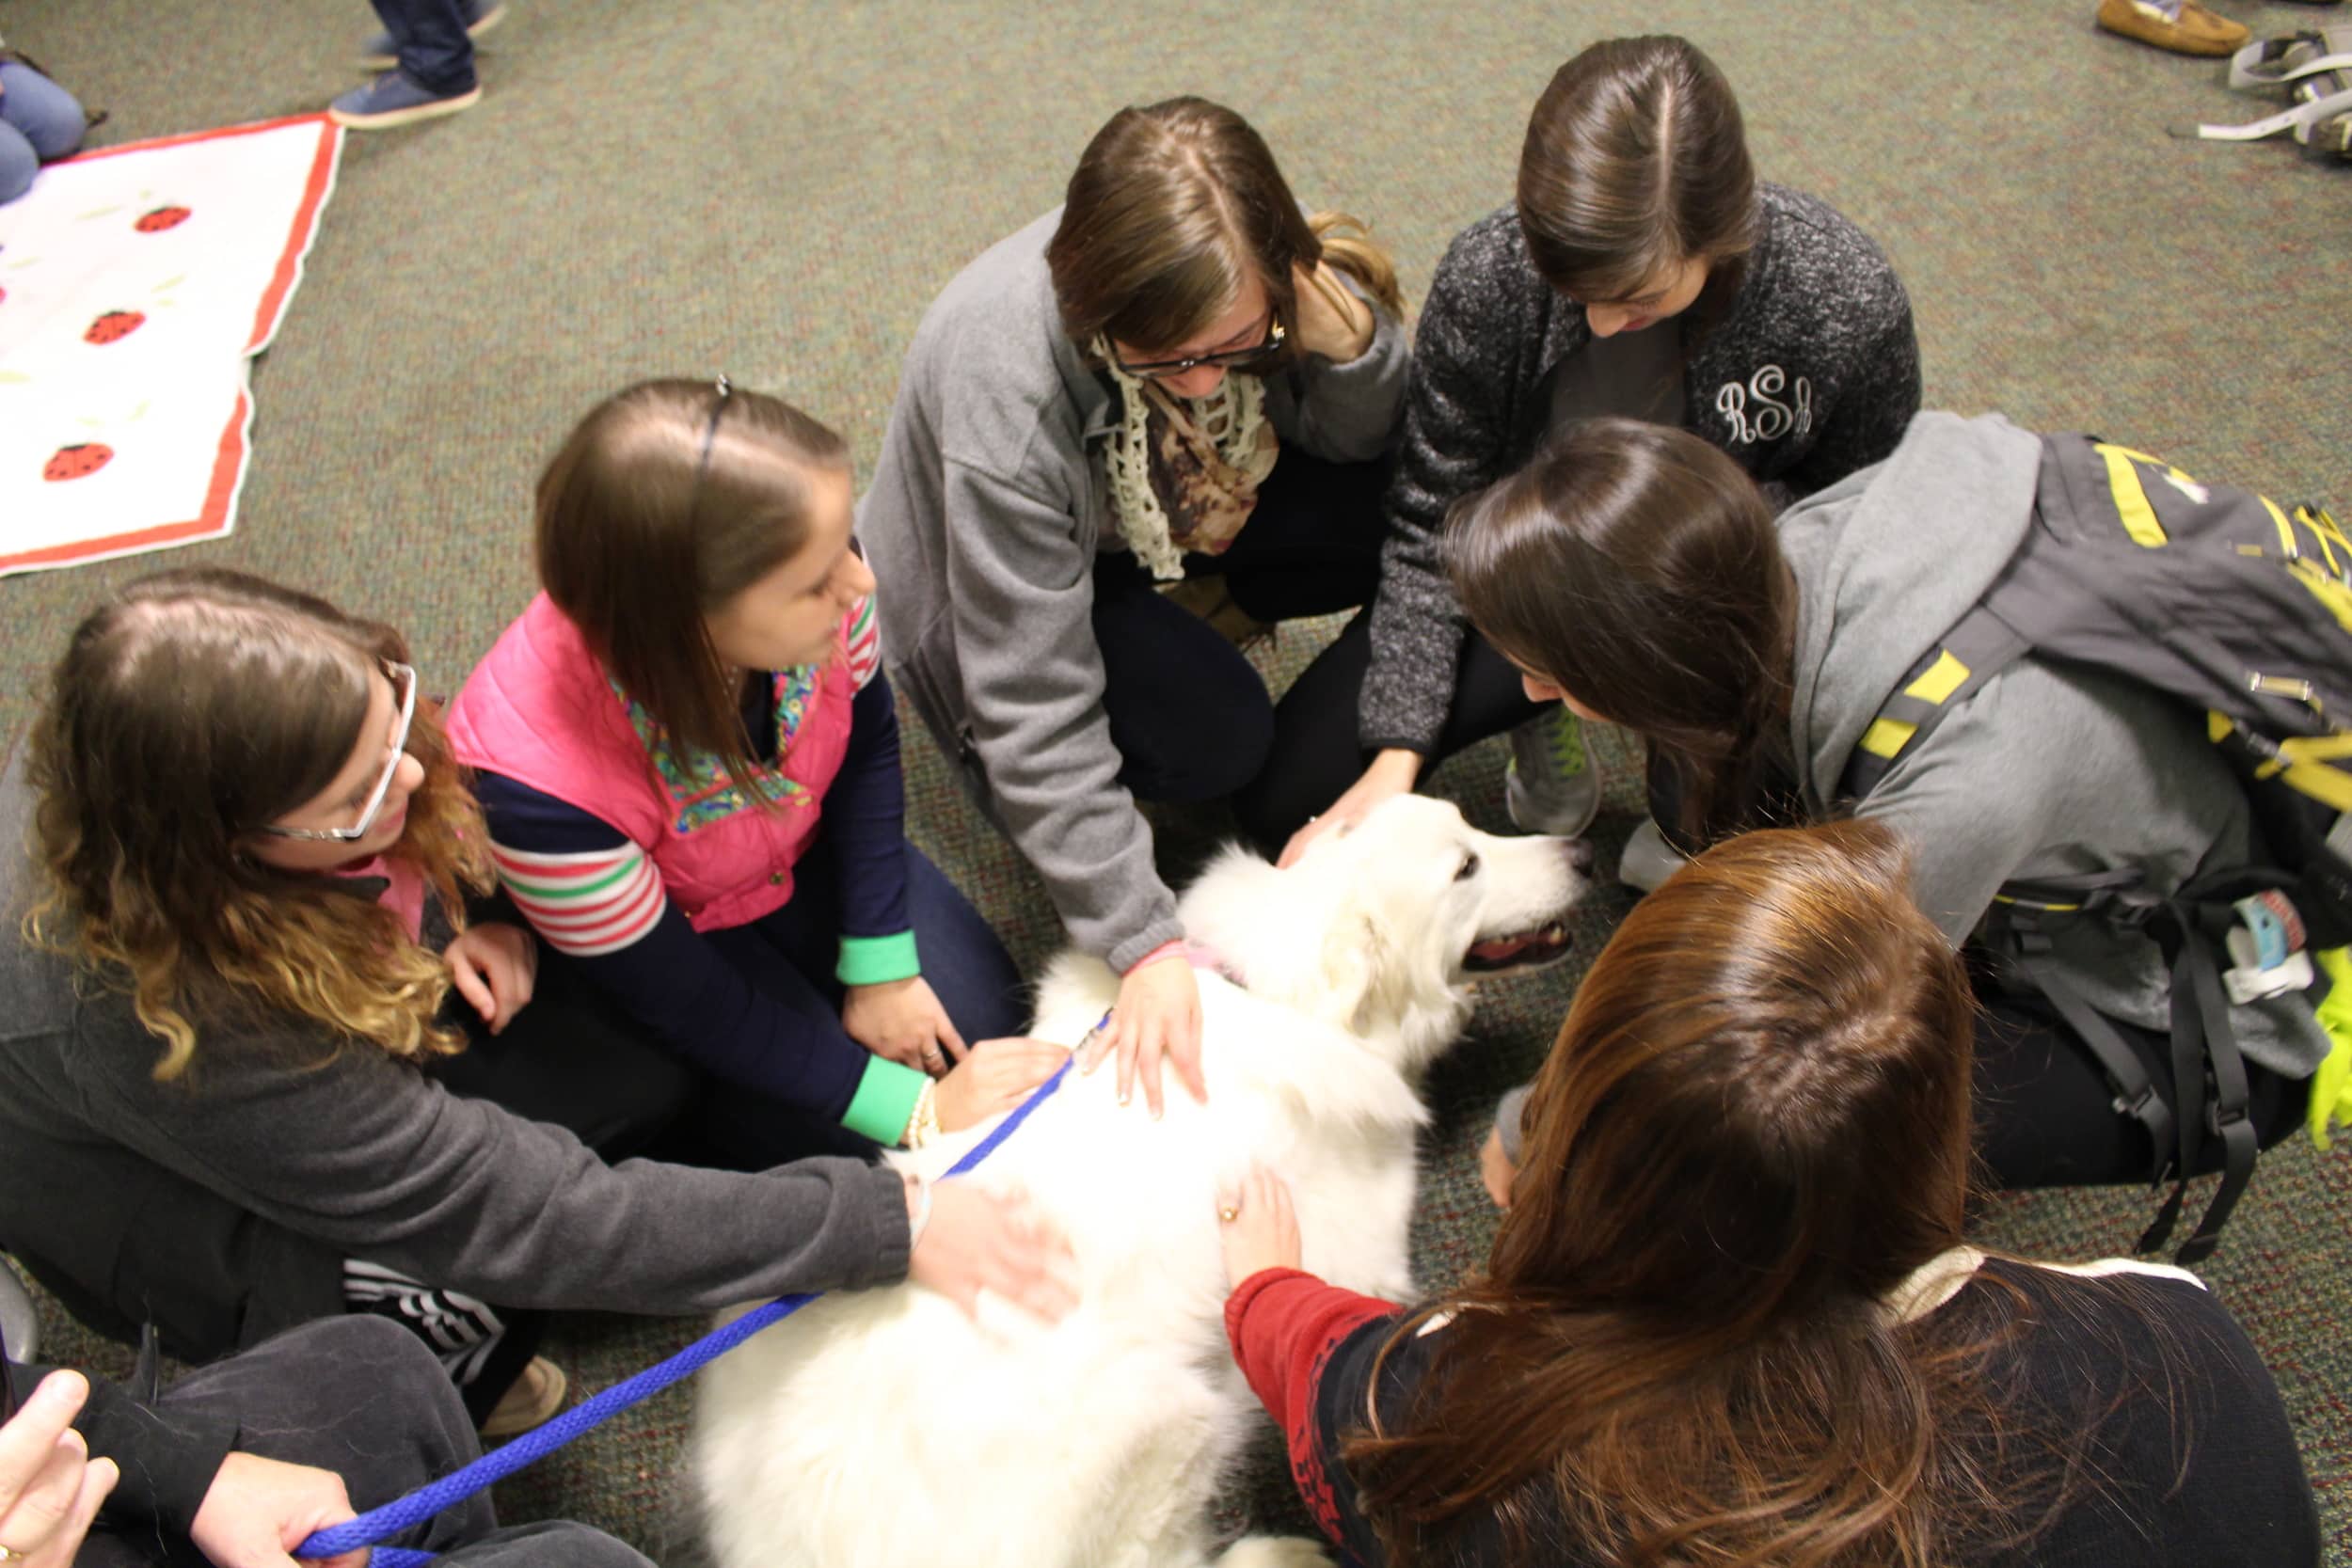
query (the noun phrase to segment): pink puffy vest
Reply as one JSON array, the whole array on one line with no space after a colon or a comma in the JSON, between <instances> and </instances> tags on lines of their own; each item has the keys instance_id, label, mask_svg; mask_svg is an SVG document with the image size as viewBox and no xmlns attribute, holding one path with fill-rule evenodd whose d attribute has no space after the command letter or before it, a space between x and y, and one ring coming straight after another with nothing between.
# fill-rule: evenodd
<instances>
[{"instance_id":1,"label":"pink puffy vest","mask_svg":"<svg viewBox=\"0 0 2352 1568\"><path fill-rule=\"evenodd\" d=\"M747 924L787 904L792 894L794 866L818 828L821 798L839 770L849 742L854 691L844 649L819 672L783 754L770 773L792 786L776 808L757 806L722 772L701 786L659 769L632 721L629 705L616 691L576 627L543 593L511 624L467 680L446 716L446 729L460 763L504 775L606 821L645 850L676 905L698 932Z\"/></svg>"}]
</instances>

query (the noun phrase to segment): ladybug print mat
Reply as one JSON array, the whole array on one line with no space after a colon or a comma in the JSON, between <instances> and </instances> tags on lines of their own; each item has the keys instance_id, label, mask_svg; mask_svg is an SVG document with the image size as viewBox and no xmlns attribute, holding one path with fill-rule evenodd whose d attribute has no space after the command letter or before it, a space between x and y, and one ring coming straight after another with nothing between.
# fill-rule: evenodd
<instances>
[{"instance_id":1,"label":"ladybug print mat","mask_svg":"<svg viewBox=\"0 0 2352 1568\"><path fill-rule=\"evenodd\" d=\"M231 531L249 452L249 361L271 341L296 285L338 166L342 132L319 114L100 150L43 168L27 195L0 208L0 574L56 567L221 536Z\"/></svg>"}]
</instances>

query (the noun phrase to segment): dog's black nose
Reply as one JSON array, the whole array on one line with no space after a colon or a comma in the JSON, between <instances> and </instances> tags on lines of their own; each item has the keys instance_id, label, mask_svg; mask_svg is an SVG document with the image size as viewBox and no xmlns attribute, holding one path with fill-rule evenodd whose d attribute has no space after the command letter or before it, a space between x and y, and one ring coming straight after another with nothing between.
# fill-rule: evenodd
<instances>
[{"instance_id":1,"label":"dog's black nose","mask_svg":"<svg viewBox=\"0 0 2352 1568\"><path fill-rule=\"evenodd\" d=\"M1580 837L1563 841L1574 870L1581 876L1590 876L1597 863L1597 851L1590 840Z\"/></svg>"}]
</instances>

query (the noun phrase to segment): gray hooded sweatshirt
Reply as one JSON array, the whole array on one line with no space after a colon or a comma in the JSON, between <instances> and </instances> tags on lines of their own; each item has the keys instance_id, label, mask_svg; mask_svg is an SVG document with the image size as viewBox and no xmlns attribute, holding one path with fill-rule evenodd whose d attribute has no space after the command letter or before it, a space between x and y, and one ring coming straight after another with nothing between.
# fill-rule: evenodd
<instances>
[{"instance_id":1,"label":"gray hooded sweatshirt","mask_svg":"<svg viewBox=\"0 0 2352 1568\"><path fill-rule=\"evenodd\" d=\"M1914 848L1918 902L1956 944L1975 928L2002 882L2131 868L2161 894L2199 874L2250 863L2255 846L2248 800L2219 753L2172 699L2122 677L2060 669L2026 658L1994 676L1903 756L1856 812L1896 827ZM1999 418L1920 414L1892 457L1784 513L1778 528L1801 596L1789 734L1807 811L1826 816L1854 747L1902 674L1993 582L2029 526L2042 451L2040 439ZM2156 1031L2169 1025L2169 980L2153 939L2087 920L2054 930L2055 959L2095 1007ZM2298 994L2233 1009L2239 1042L2249 1059L2291 1077L2309 1076L2329 1050L2308 1002Z\"/></svg>"},{"instance_id":2,"label":"gray hooded sweatshirt","mask_svg":"<svg viewBox=\"0 0 2352 1568\"><path fill-rule=\"evenodd\" d=\"M982 254L942 292L917 328L871 486L859 504L858 531L881 584L876 597L890 675L1041 878L1074 942L1121 970L1181 932L1173 896L1153 869L1152 832L1118 778L1121 764L1102 702L1105 676L1090 622L1096 552L1121 546L1095 450L1120 418L1114 386L1064 334L1043 251L1060 221L1057 208ZM1375 335L1365 354L1343 366L1311 356L1266 379L1266 415L1282 443L1333 461L1368 461L1382 454L1403 398L1410 352L1401 326L1378 310Z\"/></svg>"},{"instance_id":3,"label":"gray hooded sweatshirt","mask_svg":"<svg viewBox=\"0 0 2352 1568\"><path fill-rule=\"evenodd\" d=\"M2201 873L2250 863L2254 840L2248 799L2217 751L2171 698L2117 675L2058 669L2026 657L1994 676L1905 752L1853 813L1894 827L1913 849L1916 900L1956 946L1972 934L2003 882L2135 868L2160 894ZM1798 784L1810 817L1835 816L1840 782L1856 744L1903 674L1994 582L2030 524L2042 454L2041 438L2000 417L1920 413L1891 457L1789 508L1777 527L1800 594L1789 732ZM2169 977L2153 938L2087 921L2053 929L2054 962L2101 1012L2155 1031L2169 1027ZM2231 1009L2238 1042L2248 1058L2291 1078L2309 1077L2330 1049L2306 998L2294 994ZM1513 1091L1498 1113L1507 1147L1516 1149L1523 1091Z\"/></svg>"}]
</instances>

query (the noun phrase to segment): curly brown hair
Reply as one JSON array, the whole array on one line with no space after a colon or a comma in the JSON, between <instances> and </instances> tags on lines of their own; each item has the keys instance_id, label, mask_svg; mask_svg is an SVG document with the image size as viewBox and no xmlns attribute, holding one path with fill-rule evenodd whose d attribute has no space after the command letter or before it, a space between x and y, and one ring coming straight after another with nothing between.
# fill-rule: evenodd
<instances>
[{"instance_id":1,"label":"curly brown hair","mask_svg":"<svg viewBox=\"0 0 2352 1568\"><path fill-rule=\"evenodd\" d=\"M279 869L245 850L254 832L324 790L351 757L368 711L371 674L385 662L408 662L405 641L389 626L350 617L324 600L233 571L193 568L135 580L82 623L58 664L30 739L34 856L46 884L23 925L27 939L82 960L89 972L129 990L141 1022L165 1043L154 1075L167 1080L186 1069L205 1027L233 1028L290 1013L323 1024L337 1040L367 1040L397 1058L417 1060L463 1049L463 1032L436 1019L451 984L439 956L411 940L393 910L346 892L333 877ZM425 769L391 857L415 867L462 928L462 890L493 886L486 829L428 704L420 704L405 748Z\"/></svg>"}]
</instances>

